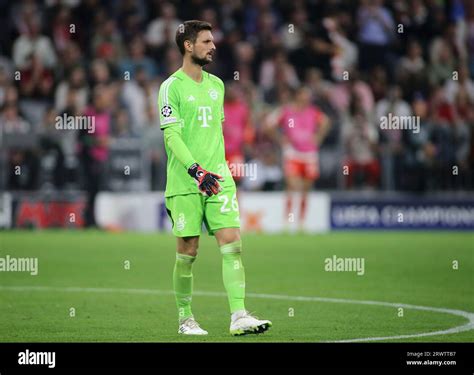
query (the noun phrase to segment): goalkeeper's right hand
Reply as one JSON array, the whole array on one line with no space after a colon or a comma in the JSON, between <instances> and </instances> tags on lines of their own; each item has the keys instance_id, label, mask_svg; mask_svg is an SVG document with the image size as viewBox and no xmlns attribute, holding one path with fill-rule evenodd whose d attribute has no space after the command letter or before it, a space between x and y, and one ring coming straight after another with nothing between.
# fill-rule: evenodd
<instances>
[{"instance_id":1,"label":"goalkeeper's right hand","mask_svg":"<svg viewBox=\"0 0 474 375\"><path fill-rule=\"evenodd\" d=\"M224 181L223 177L217 174L207 171L200 167L198 163L194 163L188 170L188 174L195 179L198 188L202 194L208 196L217 195L223 189L218 182L219 181L223 182Z\"/></svg>"}]
</instances>

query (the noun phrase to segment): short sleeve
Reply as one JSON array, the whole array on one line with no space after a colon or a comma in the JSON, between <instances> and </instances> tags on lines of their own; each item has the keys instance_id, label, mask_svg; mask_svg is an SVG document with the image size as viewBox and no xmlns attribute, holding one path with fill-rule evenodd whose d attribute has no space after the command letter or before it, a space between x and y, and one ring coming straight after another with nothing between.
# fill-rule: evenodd
<instances>
[{"instance_id":1,"label":"short sleeve","mask_svg":"<svg viewBox=\"0 0 474 375\"><path fill-rule=\"evenodd\" d=\"M171 77L163 82L160 88L158 98L158 108L160 116L160 127L162 130L168 127L176 125L181 124L182 118L179 108L179 96L176 79L178 78Z\"/></svg>"}]
</instances>

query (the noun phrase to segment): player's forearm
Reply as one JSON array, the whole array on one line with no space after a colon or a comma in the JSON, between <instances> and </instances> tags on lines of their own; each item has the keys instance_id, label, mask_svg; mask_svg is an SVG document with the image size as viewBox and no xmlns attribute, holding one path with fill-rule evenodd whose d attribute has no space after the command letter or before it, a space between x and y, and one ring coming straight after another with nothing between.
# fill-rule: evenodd
<instances>
[{"instance_id":1,"label":"player's forearm","mask_svg":"<svg viewBox=\"0 0 474 375\"><path fill-rule=\"evenodd\" d=\"M165 143L169 149L182 164L188 170L196 161L191 154L191 153L185 143L183 142L180 131L172 127L164 128L164 139Z\"/></svg>"}]
</instances>

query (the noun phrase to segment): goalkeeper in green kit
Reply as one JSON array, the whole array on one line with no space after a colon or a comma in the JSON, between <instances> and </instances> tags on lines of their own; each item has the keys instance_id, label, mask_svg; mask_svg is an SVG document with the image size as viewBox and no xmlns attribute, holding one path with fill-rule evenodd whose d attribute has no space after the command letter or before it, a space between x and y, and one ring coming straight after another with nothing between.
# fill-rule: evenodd
<instances>
[{"instance_id":1,"label":"goalkeeper in green kit","mask_svg":"<svg viewBox=\"0 0 474 375\"><path fill-rule=\"evenodd\" d=\"M164 132L165 147L168 157L165 199L167 212L171 219L173 233L177 238L177 250L173 276L173 282L179 318L179 333L189 335L206 335L207 331L201 328L194 317L191 308L193 281L192 267L197 255L202 224L206 225L209 234L214 235L222 255L222 270L224 286L227 292L231 313L230 334L237 335L265 332L272 324L269 320L260 320L245 310L245 274L241 258L240 219L235 184L226 163L222 128L224 91L224 85L221 79L204 71L202 67L212 61L215 50L212 33L212 27L209 23L193 20L180 25L176 33L176 42L183 57L183 66L163 82L160 88L158 102L161 128Z\"/></svg>"}]
</instances>

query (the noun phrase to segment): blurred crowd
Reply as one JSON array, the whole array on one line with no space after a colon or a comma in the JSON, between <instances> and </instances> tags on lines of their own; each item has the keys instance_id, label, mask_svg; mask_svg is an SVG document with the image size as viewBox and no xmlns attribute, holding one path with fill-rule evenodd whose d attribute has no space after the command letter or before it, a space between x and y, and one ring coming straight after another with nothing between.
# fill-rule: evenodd
<instances>
[{"instance_id":1,"label":"blurred crowd","mask_svg":"<svg viewBox=\"0 0 474 375\"><path fill-rule=\"evenodd\" d=\"M278 108L293 100L293 92L303 84L311 90L312 100L331 120L331 130L320 150L321 176L314 187L328 189L369 189L414 191L465 190L474 189L474 2L467 0L353 0L280 0L191 0L187 1L137 0L85 0L3 1L0 14L0 132L4 146L4 184L7 189L29 190L50 186L58 189L81 188L94 176L106 175L109 150L122 140L139 140L147 162L147 189L164 190L166 163L162 135L159 129L156 101L160 83L181 66L181 56L174 40L176 28L186 19L200 19L212 23L217 53L215 61L205 69L234 84L233 94L247 110L254 132L244 150L245 161L258 164L258 174L250 181L241 181L243 188L255 190L282 189L281 147L269 136L265 125ZM96 116L99 131L92 135L85 130L57 130L56 119L63 114ZM419 131L380 128L380 118L389 114L419 118ZM82 173L82 165L104 165L89 175ZM88 189L107 189L107 178L99 184ZM14 166L20 165L23 173L16 173ZM343 173L347 166L352 173Z\"/></svg>"}]
</instances>

